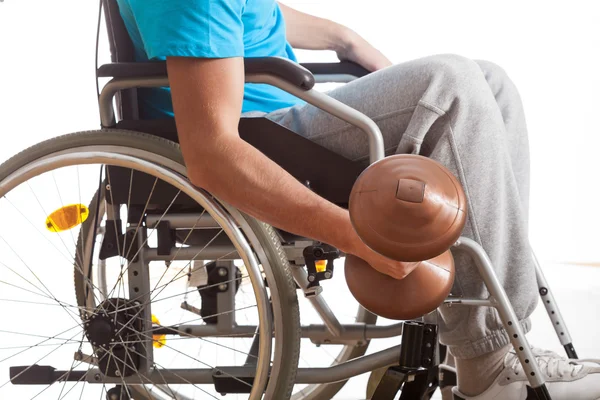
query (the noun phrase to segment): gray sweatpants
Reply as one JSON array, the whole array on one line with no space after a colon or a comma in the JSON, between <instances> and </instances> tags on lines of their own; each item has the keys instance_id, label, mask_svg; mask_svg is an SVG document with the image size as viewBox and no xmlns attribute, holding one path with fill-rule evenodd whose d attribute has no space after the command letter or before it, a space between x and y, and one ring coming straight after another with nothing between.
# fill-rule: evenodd
<instances>
[{"instance_id":1,"label":"gray sweatpants","mask_svg":"<svg viewBox=\"0 0 600 400\"><path fill-rule=\"evenodd\" d=\"M481 244L491 258L497 275L526 331L530 329L529 317L537 303L536 279L528 242L529 159L527 131L521 100L514 85L501 68L489 62L477 61L454 55L438 55L404 63L374 73L331 91L331 96L366 114L376 122L383 133L386 155L401 153L419 154L439 161L458 177L468 197L468 220L463 234ZM472 358L503 347L510 342L494 308L462 306L440 307L440 339L456 358ZM356 128L310 105L302 105L272 113L268 117L319 144L352 160L368 159L367 137ZM457 279L453 292L467 297L486 298L488 293L471 259L464 254L454 251L457 268Z\"/></svg>"}]
</instances>

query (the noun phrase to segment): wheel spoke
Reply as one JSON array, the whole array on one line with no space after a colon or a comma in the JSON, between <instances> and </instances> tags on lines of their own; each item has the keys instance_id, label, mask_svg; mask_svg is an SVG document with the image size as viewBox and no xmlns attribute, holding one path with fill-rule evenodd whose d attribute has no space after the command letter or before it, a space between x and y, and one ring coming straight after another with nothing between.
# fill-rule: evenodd
<instances>
[{"instance_id":1,"label":"wheel spoke","mask_svg":"<svg viewBox=\"0 0 600 400\"><path fill-rule=\"evenodd\" d=\"M11 202L7 195L3 197L28 223L38 234L56 250L69 264L74 261L71 259L60 250L57 245L46 236L42 232L24 213ZM63 240L62 242L68 254L69 250Z\"/></svg>"},{"instance_id":2,"label":"wheel spoke","mask_svg":"<svg viewBox=\"0 0 600 400\"><path fill-rule=\"evenodd\" d=\"M57 346L56 348L49 352L41 358L39 359L33 364L23 370L13 377L13 379L17 379L20 376L25 373L29 370L35 365L36 365L47 357L55 352L63 346L64 346L66 342ZM0 389L1 389L9 383L11 382L11 379L10 379L1 385L0 384ZM69 340L71 340L75 337L82 333L82 331L81 331L76 334L72 336ZM0 361L0 362L4 362L8 359L5 359ZM13 356L9 357L10 358Z\"/></svg>"},{"instance_id":3,"label":"wheel spoke","mask_svg":"<svg viewBox=\"0 0 600 400\"><path fill-rule=\"evenodd\" d=\"M60 400L64 399L78 384L82 383L82 393L85 386L86 381L84 379L87 375L91 369L92 365L88 363L88 368L86 374L81 376L69 390L61 397L58 399ZM79 362L79 363L76 367L82 364L82 362ZM83 394L80 394L80 400L82 395Z\"/></svg>"},{"instance_id":4,"label":"wheel spoke","mask_svg":"<svg viewBox=\"0 0 600 400\"><path fill-rule=\"evenodd\" d=\"M16 256L30 272L42 286L50 297L55 301L61 305L61 306L69 316L71 318L77 323L77 319L73 317L72 312L61 303L51 292L38 276L25 261L22 257L18 255L4 238L1 234L0 239L7 245ZM3 263L1 264L14 273L33 286L37 289L40 290L37 286L34 285L15 271Z\"/></svg>"},{"instance_id":5,"label":"wheel spoke","mask_svg":"<svg viewBox=\"0 0 600 400\"><path fill-rule=\"evenodd\" d=\"M27 381L34 365L40 362L56 366L60 372L54 384L24 394L23 398L77 398L90 398L100 391L100 399L105 400L111 385L94 378L95 366L104 371L107 358L110 369L119 368L123 376L111 379L126 395L181 399L218 398L213 388L191 383L194 379L178 371L187 367L207 373L209 368L252 389L253 384L213 365L242 365L245 360L259 360L258 353L247 351L251 346L246 336L272 326L261 268L256 259L263 263L273 255L273 249L251 248L266 241L265 234L256 241L246 225L241 228L235 220L238 216L202 190L195 191L178 175L179 169L150 157L136 160L140 151L149 152L153 147L142 144L122 152L114 149L130 147L127 141L113 144L83 140L53 147L53 153L44 154L43 162L35 164L37 155L8 174L5 210L10 218L20 218L23 223L9 223L21 230L13 236L8 229L0 233L0 249L5 246L10 248L0 265L9 271L0 282L0 303L16 309L10 314L26 316L27 307L41 314L39 319L0 331L0 338L6 346L0 348L5 365L26 365L15 378ZM170 213L192 213L183 231L178 230L175 246L168 257L164 271L145 261L141 268L150 268L142 290L133 295L133 276L137 274L139 263L128 262L147 249L154 249L161 224ZM253 263L240 273L233 267L233 276L217 284L212 283L193 288L187 280L194 260L207 262L242 258ZM245 325L242 330L207 328L205 337L184 333L181 325L218 317L235 315L232 322ZM53 264L66 261L75 273L75 296L69 291ZM121 215L132 208L141 213L137 225L131 215L122 225L105 223L106 217ZM264 374L271 363L270 353L264 352L255 368L262 378L254 384L267 385ZM89 189L98 189L88 211L81 208L78 221L77 208L70 209L65 205L85 201ZM221 245L224 233L233 245L233 250L216 258L205 255ZM99 166L102 185L116 185L109 191L103 186L94 188L98 175L89 180L87 165ZM204 230L200 242L194 240L208 214L215 218L217 230ZM48 235L43 226L37 227L40 212L47 218L52 218L56 233ZM153 376L138 366L139 357L149 357ZM164 201L160 200L163 181L175 188ZM196 254L182 262L178 260L189 245L199 246L191 252ZM151 230L144 222L148 212L159 222ZM13 390L5 387L10 381L0 384L0 399ZM166 343L152 334L159 329L169 338ZM214 287L229 284L229 291L226 297ZM181 299L199 308L187 310L180 307ZM162 321L150 325L151 309ZM239 299L246 293L258 295L257 299ZM188 205L189 198L196 200L199 209ZM250 278L255 291L248 290L246 278ZM106 322L89 320L96 313ZM218 308L207 302L218 297ZM125 375L130 376L135 385L127 385ZM109 350L100 348L112 338ZM109 248L102 235L111 241L113 248ZM219 302L232 295L226 306ZM78 232L64 232L80 225ZM203 304L202 318L199 314L201 296ZM64 174L58 169L75 167ZM136 190L143 181L144 188L139 194ZM259 391L254 386L252 400ZM82 143L81 150L71 143ZM78 325L70 328L72 318ZM182 192L189 196L182 202ZM59 308L69 315L65 319ZM168 385L170 379L180 383ZM54 208L58 199L61 208ZM50 216L46 210L56 210ZM141 174L153 177L142 179Z\"/></svg>"},{"instance_id":6,"label":"wheel spoke","mask_svg":"<svg viewBox=\"0 0 600 400\"><path fill-rule=\"evenodd\" d=\"M61 378L66 378L69 374L75 367L76 360L74 356L70 369L67 371L56 380L60 381ZM66 386L67 380L65 379L62 386L61 390L58 396L59 400L60 399L64 390ZM85 338L85 332L82 332L82 338L80 343L83 343L83 339ZM76 365L78 366L81 365L82 361L78 361L80 362ZM81 346L80 349L81 351Z\"/></svg>"},{"instance_id":7,"label":"wheel spoke","mask_svg":"<svg viewBox=\"0 0 600 400\"><path fill-rule=\"evenodd\" d=\"M59 190L54 171L51 172L51 173L53 180L57 193L61 206L65 206L66 204L63 200ZM74 237L73 234L72 229L68 229L69 233L71 237L73 244L73 248L77 248L76 242ZM81 213L79 210L78 215L78 219L80 225L82 223L81 218ZM76 262L75 258L72 262Z\"/></svg>"},{"instance_id":8,"label":"wheel spoke","mask_svg":"<svg viewBox=\"0 0 600 400\"><path fill-rule=\"evenodd\" d=\"M25 334L16 332L8 331L0 331L1 332L10 333L8 334L15 333L25 336L38 337L44 338L46 339L34 345L26 347L26 349L0 360L0 364L1 363L10 359L42 344L50 340L54 340L58 336L77 328L81 327L80 325L76 325L53 336L49 337L32 334ZM72 338L68 339L60 339L66 341L62 344L65 344L73 339ZM72 336L74 337L78 335Z\"/></svg>"},{"instance_id":9,"label":"wheel spoke","mask_svg":"<svg viewBox=\"0 0 600 400\"><path fill-rule=\"evenodd\" d=\"M227 373L224 371L217 368L190 355L178 350L173 347L168 345L169 344L164 344L164 348L165 347L201 364L212 369L215 369L237 381L251 387L252 385L232 375ZM143 332L138 331L130 327L129 329L133 330L137 334L143 336L144 338L154 340L152 336L147 334ZM140 355L140 356L145 357L145 355L141 354L137 351L133 349L130 350L134 352ZM122 344L122 342L116 342L114 343ZM120 329L122 330L125 328L123 327ZM130 320L128 323L132 322Z\"/></svg>"},{"instance_id":10,"label":"wheel spoke","mask_svg":"<svg viewBox=\"0 0 600 400\"><path fill-rule=\"evenodd\" d=\"M192 383L177 373L171 372L175 376L179 378L189 384L215 399L219 400L217 397L211 394L197 385ZM155 368L162 377L164 382L166 383L166 380L160 371L160 369L168 370L169 369L164 367L160 364L154 361L154 365L160 368ZM240 379L232 376L230 374L226 374L239 381L247 385L252 386ZM193 359L194 360L199 361L194 358L181 352L178 352L183 355ZM209 365L205 363L199 362L202 364L210 368L214 368ZM135 350L132 351L143 357L140 353Z\"/></svg>"}]
</instances>

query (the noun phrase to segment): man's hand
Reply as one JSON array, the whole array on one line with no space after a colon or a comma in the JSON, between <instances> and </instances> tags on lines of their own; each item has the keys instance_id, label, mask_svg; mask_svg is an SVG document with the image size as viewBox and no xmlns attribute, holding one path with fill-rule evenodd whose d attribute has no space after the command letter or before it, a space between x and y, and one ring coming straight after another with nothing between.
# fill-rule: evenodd
<instances>
[{"instance_id":1,"label":"man's hand","mask_svg":"<svg viewBox=\"0 0 600 400\"><path fill-rule=\"evenodd\" d=\"M402 279L404 278L420 265L420 262L402 262L393 260L383 256L369 248L368 246L363 243L356 233L354 233L352 247L347 253L354 255L366 261L371 267L384 274L396 279Z\"/></svg>"},{"instance_id":2,"label":"man's hand","mask_svg":"<svg viewBox=\"0 0 600 400\"><path fill-rule=\"evenodd\" d=\"M392 65L392 62L379 51L358 34L347 28L346 33L344 35L344 39L340 41L341 45L336 51L339 59L345 62L345 60L355 62L371 72L385 68Z\"/></svg>"}]
</instances>

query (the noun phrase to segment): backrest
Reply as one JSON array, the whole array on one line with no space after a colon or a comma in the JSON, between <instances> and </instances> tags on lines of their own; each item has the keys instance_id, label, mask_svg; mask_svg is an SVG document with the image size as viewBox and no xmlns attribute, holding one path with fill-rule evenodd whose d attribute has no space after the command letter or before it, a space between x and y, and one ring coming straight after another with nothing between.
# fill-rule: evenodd
<instances>
[{"instance_id":1,"label":"backrest","mask_svg":"<svg viewBox=\"0 0 600 400\"><path fill-rule=\"evenodd\" d=\"M131 40L119 11L119 8L116 0L100 0L104 14L107 31L112 62L135 62L133 42ZM119 119L124 119L135 120L139 119L139 113L137 97L137 89L122 91L117 97L117 114Z\"/></svg>"},{"instance_id":2,"label":"backrest","mask_svg":"<svg viewBox=\"0 0 600 400\"><path fill-rule=\"evenodd\" d=\"M265 118L241 118L239 129L241 138L256 148L286 170L300 181L308 184L318 194L336 204L346 207L353 183L365 167L362 163L353 162ZM116 128L143 132L166 138L173 141L177 141L176 127L173 119L143 121L139 117L138 94L136 88L120 92L116 98L118 122ZM134 48L120 13L117 0L100 0L104 13L107 29L112 62L135 62ZM127 190L130 180L130 173L126 172L118 174L115 167L111 174L111 186L117 187L118 182L125 190L112 190L113 201L119 204L139 204L146 204L148 194L142 186L133 191ZM173 197L166 188L160 190L154 192L162 195L153 199L160 204L163 200L168 204ZM195 204L191 199L187 200L178 195L177 205ZM283 149L294 149L294 156L290 157ZM127 197L132 193L136 199ZM153 187L151 181L147 188Z\"/></svg>"}]
</instances>

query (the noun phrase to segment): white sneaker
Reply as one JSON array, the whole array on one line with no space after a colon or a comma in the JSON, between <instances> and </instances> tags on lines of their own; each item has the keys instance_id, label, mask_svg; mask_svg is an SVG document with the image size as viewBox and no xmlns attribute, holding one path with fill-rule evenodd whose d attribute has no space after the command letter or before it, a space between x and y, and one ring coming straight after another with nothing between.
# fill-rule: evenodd
<instances>
[{"instance_id":1,"label":"white sneaker","mask_svg":"<svg viewBox=\"0 0 600 400\"><path fill-rule=\"evenodd\" d=\"M550 351L533 348L533 353L546 382L546 386L553 400L600 400L600 360L582 360L568 359ZM505 355L504 368L491 386L478 396L470 397L460 393L457 387L452 388L455 400L523 400L536 399L514 350Z\"/></svg>"}]
</instances>

